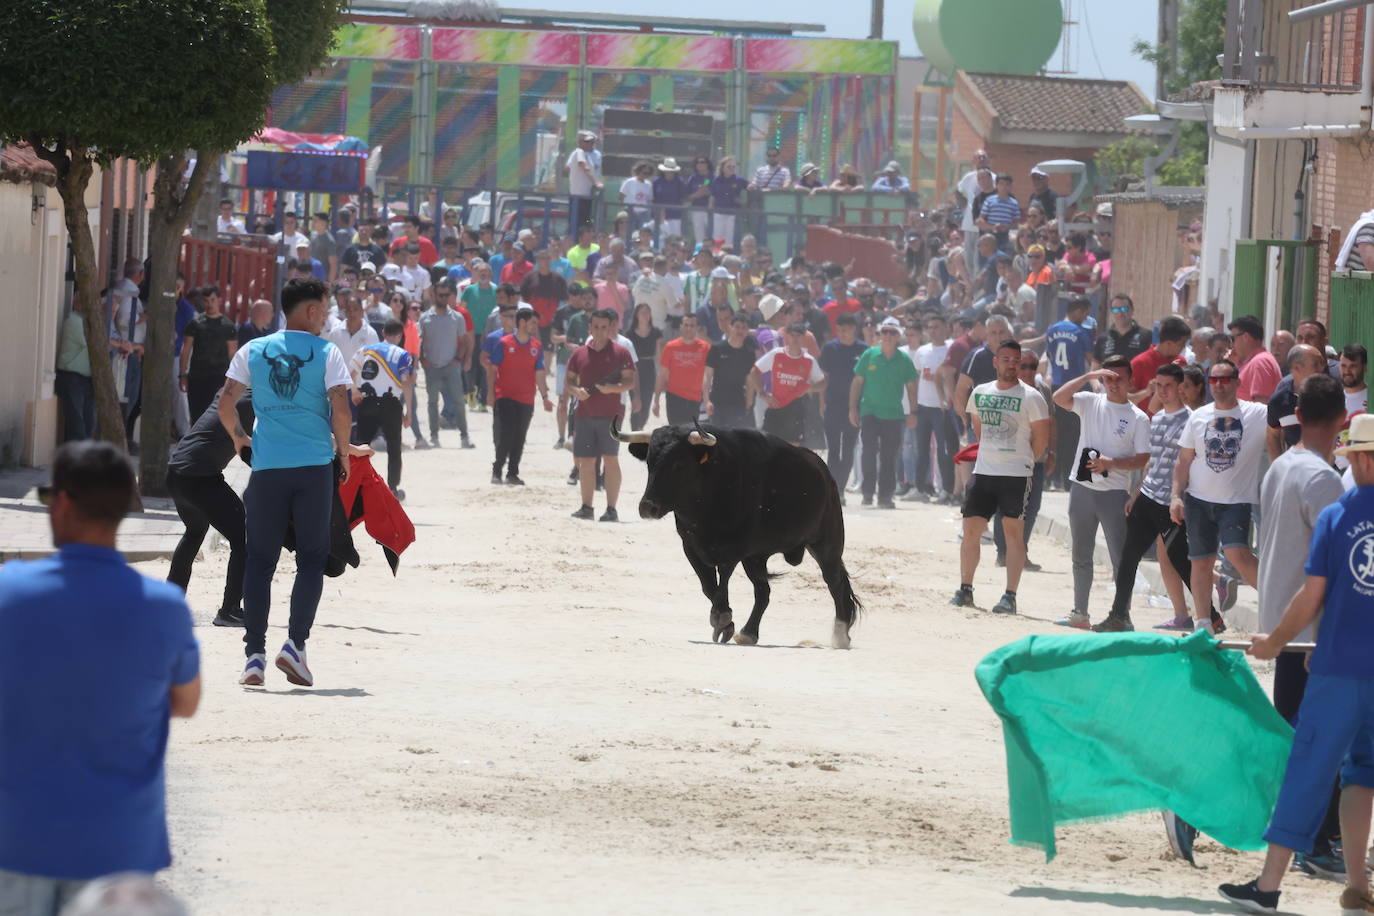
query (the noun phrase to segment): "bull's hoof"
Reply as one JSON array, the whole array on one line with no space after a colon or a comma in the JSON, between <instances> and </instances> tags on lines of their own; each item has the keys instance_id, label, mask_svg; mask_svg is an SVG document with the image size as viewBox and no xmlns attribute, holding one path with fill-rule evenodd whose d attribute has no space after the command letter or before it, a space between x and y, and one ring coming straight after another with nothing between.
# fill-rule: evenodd
<instances>
[{"instance_id":1,"label":"bull's hoof","mask_svg":"<svg viewBox=\"0 0 1374 916\"><path fill-rule=\"evenodd\" d=\"M832 640L833 647L837 649L850 649L850 639L847 626L842 622L837 620L834 625Z\"/></svg>"},{"instance_id":2,"label":"bull's hoof","mask_svg":"<svg viewBox=\"0 0 1374 916\"><path fill-rule=\"evenodd\" d=\"M735 634L735 627L732 621L728 620L721 625L716 626L713 635L713 642L724 644L728 643Z\"/></svg>"},{"instance_id":3,"label":"bull's hoof","mask_svg":"<svg viewBox=\"0 0 1374 916\"><path fill-rule=\"evenodd\" d=\"M758 634L750 634L744 631L742 631L735 635L734 640L738 645L756 645L758 641Z\"/></svg>"}]
</instances>

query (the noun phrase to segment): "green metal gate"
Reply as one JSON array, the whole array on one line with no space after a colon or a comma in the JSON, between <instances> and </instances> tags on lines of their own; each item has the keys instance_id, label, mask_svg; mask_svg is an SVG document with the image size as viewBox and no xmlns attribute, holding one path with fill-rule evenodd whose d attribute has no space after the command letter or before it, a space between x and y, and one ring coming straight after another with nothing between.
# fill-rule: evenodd
<instances>
[{"instance_id":1,"label":"green metal gate","mask_svg":"<svg viewBox=\"0 0 1374 916\"><path fill-rule=\"evenodd\" d=\"M1236 242L1231 317L1249 315L1265 321L1266 303L1269 297L1269 250L1280 249L1281 289L1273 291L1281 294L1281 305L1277 312L1277 327L1292 329L1300 319L1315 316L1317 266L1319 258L1314 244L1307 241L1257 239L1241 239Z\"/></svg>"},{"instance_id":2,"label":"green metal gate","mask_svg":"<svg viewBox=\"0 0 1374 916\"><path fill-rule=\"evenodd\" d=\"M1337 271L1332 273L1330 284L1330 340L1338 349L1346 344L1357 343L1363 344L1367 351L1374 352L1374 274L1364 271Z\"/></svg>"}]
</instances>

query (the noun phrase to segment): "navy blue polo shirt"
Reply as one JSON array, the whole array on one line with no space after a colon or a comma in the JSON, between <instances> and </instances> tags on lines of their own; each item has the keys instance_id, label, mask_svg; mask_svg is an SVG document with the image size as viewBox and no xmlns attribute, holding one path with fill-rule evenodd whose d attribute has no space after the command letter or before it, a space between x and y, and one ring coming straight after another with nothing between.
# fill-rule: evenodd
<instances>
[{"instance_id":1,"label":"navy blue polo shirt","mask_svg":"<svg viewBox=\"0 0 1374 916\"><path fill-rule=\"evenodd\" d=\"M128 566L118 551L87 545L66 545L54 556L31 562L10 562L0 568L0 870L68 880L85 880L120 871L155 872L171 864L165 813L164 761L169 727L169 688L192 681L199 671L199 655L189 611L180 588L148 578Z\"/></svg>"}]
</instances>

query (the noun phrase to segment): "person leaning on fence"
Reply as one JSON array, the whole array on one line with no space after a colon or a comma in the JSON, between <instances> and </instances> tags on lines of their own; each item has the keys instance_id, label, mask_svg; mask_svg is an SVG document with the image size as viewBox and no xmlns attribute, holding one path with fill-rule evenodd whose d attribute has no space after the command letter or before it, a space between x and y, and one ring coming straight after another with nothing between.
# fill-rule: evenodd
<instances>
[{"instance_id":1,"label":"person leaning on fence","mask_svg":"<svg viewBox=\"0 0 1374 916\"><path fill-rule=\"evenodd\" d=\"M583 129L577 133L577 147L569 155L565 163L564 172L568 176L570 201L569 214L569 234L579 233L582 227L593 225L595 218L596 196L602 191L602 155L596 148L597 134Z\"/></svg>"}]
</instances>

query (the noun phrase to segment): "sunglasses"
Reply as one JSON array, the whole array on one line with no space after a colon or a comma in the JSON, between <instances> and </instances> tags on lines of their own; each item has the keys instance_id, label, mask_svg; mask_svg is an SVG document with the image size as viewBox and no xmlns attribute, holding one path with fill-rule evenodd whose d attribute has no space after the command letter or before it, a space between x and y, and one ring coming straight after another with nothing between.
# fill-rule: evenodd
<instances>
[{"instance_id":1,"label":"sunglasses","mask_svg":"<svg viewBox=\"0 0 1374 916\"><path fill-rule=\"evenodd\" d=\"M1116 314L1126 313L1130 310L1129 307L1111 307L1110 309L1111 313Z\"/></svg>"},{"instance_id":2,"label":"sunglasses","mask_svg":"<svg viewBox=\"0 0 1374 916\"><path fill-rule=\"evenodd\" d=\"M1222 376L1208 375L1208 381L1214 384L1221 383L1231 383L1237 381L1237 377L1233 375L1224 375Z\"/></svg>"},{"instance_id":3,"label":"sunglasses","mask_svg":"<svg viewBox=\"0 0 1374 916\"><path fill-rule=\"evenodd\" d=\"M407 311L414 312L421 312L422 310L420 306L409 306Z\"/></svg>"},{"instance_id":4,"label":"sunglasses","mask_svg":"<svg viewBox=\"0 0 1374 916\"><path fill-rule=\"evenodd\" d=\"M1027 254L1029 259L1043 259L1045 255L1036 253Z\"/></svg>"}]
</instances>

